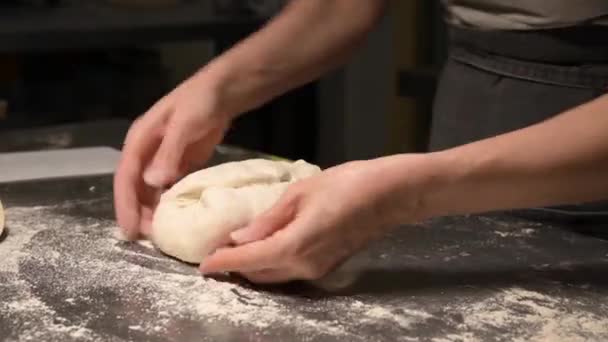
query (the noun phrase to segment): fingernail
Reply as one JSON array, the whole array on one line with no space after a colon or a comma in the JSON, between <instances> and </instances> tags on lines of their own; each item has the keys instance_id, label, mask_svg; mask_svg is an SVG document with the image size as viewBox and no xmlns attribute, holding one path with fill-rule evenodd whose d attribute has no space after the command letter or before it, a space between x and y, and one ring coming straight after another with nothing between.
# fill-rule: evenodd
<instances>
[{"instance_id":1,"label":"fingernail","mask_svg":"<svg viewBox=\"0 0 608 342\"><path fill-rule=\"evenodd\" d=\"M150 186L155 187L161 187L165 184L163 184L164 178L164 172L163 172L158 169L152 168L148 168L144 173L143 178L145 183Z\"/></svg>"},{"instance_id":2,"label":"fingernail","mask_svg":"<svg viewBox=\"0 0 608 342\"><path fill-rule=\"evenodd\" d=\"M242 244L250 242L253 240L250 232L246 229L240 229L236 231L235 231L230 234L231 239L237 244Z\"/></svg>"},{"instance_id":3,"label":"fingernail","mask_svg":"<svg viewBox=\"0 0 608 342\"><path fill-rule=\"evenodd\" d=\"M207 266L203 263L201 263L199 267L199 271L201 274L206 276L209 275L219 274L221 272L215 272L208 270Z\"/></svg>"},{"instance_id":4,"label":"fingernail","mask_svg":"<svg viewBox=\"0 0 608 342\"><path fill-rule=\"evenodd\" d=\"M130 230L124 230L120 228L118 228L114 230L113 235L114 238L121 241L130 241L134 240L135 234Z\"/></svg>"}]
</instances>

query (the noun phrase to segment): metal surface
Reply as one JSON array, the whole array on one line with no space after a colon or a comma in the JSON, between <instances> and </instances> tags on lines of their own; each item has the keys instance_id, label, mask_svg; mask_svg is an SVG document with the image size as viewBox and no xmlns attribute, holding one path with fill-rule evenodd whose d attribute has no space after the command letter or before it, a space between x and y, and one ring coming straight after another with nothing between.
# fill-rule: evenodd
<instances>
[{"instance_id":1,"label":"metal surface","mask_svg":"<svg viewBox=\"0 0 608 342\"><path fill-rule=\"evenodd\" d=\"M0 185L0 195L8 208L8 235L0 239L0 290L0 340L115 341L344 341L460 341L469 340L608 341L608 241L574 233L569 227L559 227L497 215L441 218L418 225L399 228L355 258L336 274L343 285L330 289L306 283L261 288L235 279L199 277L194 266L182 264L140 244L122 242L112 238L114 223L110 176ZM243 151L220 148L214 163L257 156Z\"/></svg>"},{"instance_id":2,"label":"metal surface","mask_svg":"<svg viewBox=\"0 0 608 342\"><path fill-rule=\"evenodd\" d=\"M71 177L101 175L110 175L114 173L116 165L118 164L120 152L108 147L91 147L89 148L78 148L47 151L38 151L7 153L0 153L0 165L3 165L0 175L0 183L18 182L45 179L53 179Z\"/></svg>"},{"instance_id":3,"label":"metal surface","mask_svg":"<svg viewBox=\"0 0 608 342\"><path fill-rule=\"evenodd\" d=\"M0 130L0 153L63 149L68 148L79 148L101 146L111 147L115 149L121 149L127 132L131 123L129 120L104 120L56 125L23 129Z\"/></svg>"}]
</instances>

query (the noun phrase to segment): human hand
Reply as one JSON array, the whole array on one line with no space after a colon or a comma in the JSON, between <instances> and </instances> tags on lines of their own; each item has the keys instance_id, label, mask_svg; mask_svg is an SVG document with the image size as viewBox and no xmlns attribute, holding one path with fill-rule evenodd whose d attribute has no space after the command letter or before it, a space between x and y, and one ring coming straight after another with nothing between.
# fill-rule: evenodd
<instances>
[{"instance_id":1,"label":"human hand","mask_svg":"<svg viewBox=\"0 0 608 342\"><path fill-rule=\"evenodd\" d=\"M391 177L384 177L387 163L382 161L361 161L348 163L326 170L320 174L294 183L271 209L261 215L247 227L233 233L232 238L237 246L220 249L208 257L201 265L201 272L206 273L232 272L241 274L249 280L259 283L273 283L294 280L314 280L322 277L337 267L349 257L394 226L401 217L408 215L407 210L411 210L414 219L417 201L413 190L410 199L401 197L399 201L395 198L397 191ZM395 205L398 201L400 210L398 216Z\"/></svg>"},{"instance_id":2,"label":"human hand","mask_svg":"<svg viewBox=\"0 0 608 342\"><path fill-rule=\"evenodd\" d=\"M206 82L200 75L195 75L156 103L150 110L134 122L127 135L119 164L114 179L114 195L116 212L118 223L127 237L134 238L140 234L148 235L150 229L153 213L163 188L169 186L190 170L201 166L210 158L216 145L220 143L231 121L230 115L220 109L217 93L210 82Z\"/></svg>"}]
</instances>

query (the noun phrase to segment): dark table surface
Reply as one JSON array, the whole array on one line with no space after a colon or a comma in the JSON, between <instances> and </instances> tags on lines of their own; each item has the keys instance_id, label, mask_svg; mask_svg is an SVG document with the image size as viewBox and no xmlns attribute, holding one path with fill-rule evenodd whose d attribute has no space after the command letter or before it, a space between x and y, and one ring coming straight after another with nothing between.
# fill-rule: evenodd
<instances>
[{"instance_id":1,"label":"dark table surface","mask_svg":"<svg viewBox=\"0 0 608 342\"><path fill-rule=\"evenodd\" d=\"M7 229L0 243L0 340L65 341L496 341L608 341L608 241L571 231L571 227L562 227L497 215L440 218L416 225L400 227L355 257L329 278L317 283L296 283L274 287L258 287L234 278L203 278L190 266L162 255L146 242L124 242L116 239L110 176L0 185L0 197L7 208ZM214 162L252 157L257 155L221 149Z\"/></svg>"}]
</instances>

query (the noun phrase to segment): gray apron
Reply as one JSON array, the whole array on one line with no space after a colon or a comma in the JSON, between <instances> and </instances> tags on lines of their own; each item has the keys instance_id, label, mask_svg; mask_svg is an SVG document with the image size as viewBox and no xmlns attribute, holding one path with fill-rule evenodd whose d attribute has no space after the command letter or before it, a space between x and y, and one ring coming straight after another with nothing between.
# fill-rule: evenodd
<instances>
[{"instance_id":1,"label":"gray apron","mask_svg":"<svg viewBox=\"0 0 608 342\"><path fill-rule=\"evenodd\" d=\"M608 88L608 27L594 27L539 31L479 31L451 27L450 32L450 52L439 82L434 105L430 144L430 150L441 150L525 127L537 123L566 110L591 100L605 93ZM608 226L600 229L601 223L608 223L608 202L545 208L532 208L509 212L515 215L522 215L533 219L565 221L578 223L583 230L602 230L608 233Z\"/></svg>"}]
</instances>

